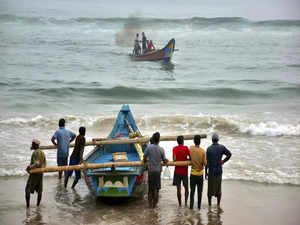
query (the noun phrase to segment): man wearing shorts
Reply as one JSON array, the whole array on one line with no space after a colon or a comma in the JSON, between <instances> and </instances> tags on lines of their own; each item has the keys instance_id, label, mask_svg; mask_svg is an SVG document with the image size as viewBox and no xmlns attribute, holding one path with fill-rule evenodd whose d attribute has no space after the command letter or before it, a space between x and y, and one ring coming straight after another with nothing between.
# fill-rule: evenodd
<instances>
[{"instance_id":1,"label":"man wearing shorts","mask_svg":"<svg viewBox=\"0 0 300 225\"><path fill-rule=\"evenodd\" d=\"M165 163L168 161L165 156L165 153L163 148L159 146L160 139L160 135L158 131L152 135L153 144L148 145L144 153L144 162L145 164L148 160L148 177L149 175L148 184L148 197L149 207L151 208L155 208L158 202L159 198L159 191L161 188L161 160Z\"/></svg>"},{"instance_id":2,"label":"man wearing shorts","mask_svg":"<svg viewBox=\"0 0 300 225\"><path fill-rule=\"evenodd\" d=\"M53 136L51 140L53 144L57 147L57 165L60 166L64 166L68 165L69 147L70 143L74 140L76 136L73 132L66 129L65 128L65 121L64 119L60 119L59 122L59 130L56 131ZM59 171L59 179L61 179L62 175L62 171Z\"/></svg>"},{"instance_id":3,"label":"man wearing shorts","mask_svg":"<svg viewBox=\"0 0 300 225\"><path fill-rule=\"evenodd\" d=\"M181 182L182 182L185 189L185 206L187 206L188 196L189 196L188 179L188 166L175 166L173 181L173 185L177 185L177 195L179 206L181 206ZM190 156L189 150L187 146L184 146L184 137L182 136L178 136L177 139L178 146L173 147L173 161L186 161Z\"/></svg>"},{"instance_id":4,"label":"man wearing shorts","mask_svg":"<svg viewBox=\"0 0 300 225\"><path fill-rule=\"evenodd\" d=\"M78 165L83 162L83 155L85 144L86 143L85 136L86 128L84 127L80 127L79 130L79 134L76 138L75 142L75 146L73 151L70 157L69 164L69 166L76 165ZM81 177L81 170L75 170L75 178L72 185L72 188L73 190ZM66 189L67 188L68 178L72 176L73 170L67 172L67 177L66 175L64 185Z\"/></svg>"}]
</instances>

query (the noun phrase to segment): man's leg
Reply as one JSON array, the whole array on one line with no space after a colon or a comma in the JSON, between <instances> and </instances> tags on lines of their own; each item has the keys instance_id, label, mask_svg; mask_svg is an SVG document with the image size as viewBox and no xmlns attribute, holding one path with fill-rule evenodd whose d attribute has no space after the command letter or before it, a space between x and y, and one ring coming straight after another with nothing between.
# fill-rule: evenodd
<instances>
[{"instance_id":1,"label":"man's leg","mask_svg":"<svg viewBox=\"0 0 300 225\"><path fill-rule=\"evenodd\" d=\"M202 208L201 207L202 198L203 186L203 176L199 176L198 179L197 185L198 201L198 209Z\"/></svg>"},{"instance_id":2,"label":"man's leg","mask_svg":"<svg viewBox=\"0 0 300 225\"><path fill-rule=\"evenodd\" d=\"M181 184L180 183L176 185L177 189L177 195L179 206L181 206Z\"/></svg>"},{"instance_id":3,"label":"man's leg","mask_svg":"<svg viewBox=\"0 0 300 225\"><path fill-rule=\"evenodd\" d=\"M217 197L217 205L220 206L221 198L222 194L220 193Z\"/></svg>"},{"instance_id":4,"label":"man's leg","mask_svg":"<svg viewBox=\"0 0 300 225\"><path fill-rule=\"evenodd\" d=\"M68 173L65 177L64 182L64 187L67 188L68 180L69 178Z\"/></svg>"},{"instance_id":5,"label":"man's leg","mask_svg":"<svg viewBox=\"0 0 300 225\"><path fill-rule=\"evenodd\" d=\"M189 195L189 191L188 184L186 184L184 185L185 191L185 207L187 207L187 203Z\"/></svg>"},{"instance_id":6,"label":"man's leg","mask_svg":"<svg viewBox=\"0 0 300 225\"><path fill-rule=\"evenodd\" d=\"M74 189L79 180L80 179L75 178L75 179L72 185L72 189Z\"/></svg>"},{"instance_id":7,"label":"man's leg","mask_svg":"<svg viewBox=\"0 0 300 225\"><path fill-rule=\"evenodd\" d=\"M25 195L26 203L26 207L29 208L30 204L30 192L26 190L25 191Z\"/></svg>"},{"instance_id":8,"label":"man's leg","mask_svg":"<svg viewBox=\"0 0 300 225\"><path fill-rule=\"evenodd\" d=\"M195 187L194 176L191 175L190 178L190 187L191 191L190 196L190 209L193 209L194 201Z\"/></svg>"},{"instance_id":9,"label":"man's leg","mask_svg":"<svg viewBox=\"0 0 300 225\"><path fill-rule=\"evenodd\" d=\"M40 193L38 193L37 204L37 206L39 206L42 198L42 192Z\"/></svg>"},{"instance_id":10,"label":"man's leg","mask_svg":"<svg viewBox=\"0 0 300 225\"><path fill-rule=\"evenodd\" d=\"M153 208L155 208L158 202L159 198L159 190L157 189L156 188L153 192Z\"/></svg>"}]
</instances>

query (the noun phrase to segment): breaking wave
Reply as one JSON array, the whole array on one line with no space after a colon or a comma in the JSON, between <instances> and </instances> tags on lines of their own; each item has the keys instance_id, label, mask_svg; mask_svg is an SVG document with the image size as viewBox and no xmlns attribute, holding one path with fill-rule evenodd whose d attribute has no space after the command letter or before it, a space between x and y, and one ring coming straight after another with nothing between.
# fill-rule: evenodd
<instances>
[{"instance_id":1,"label":"breaking wave","mask_svg":"<svg viewBox=\"0 0 300 225\"><path fill-rule=\"evenodd\" d=\"M300 136L300 123L293 124L285 123L281 123L277 121L252 121L248 119L241 119L236 116L226 115L219 116L211 115L203 115L193 116L184 115L143 117L136 117L136 121L137 125L142 132L143 133L150 133L154 130L158 130L170 133L175 132L197 132L210 133L217 131L227 134L244 134L254 136ZM46 117L39 115L32 118L22 118L18 117L4 120L0 120L0 128L5 129L4 127L26 128L49 129L56 129L59 117ZM113 126L115 122L115 117L93 117L68 115L63 118L65 118L70 128L77 130L80 124L84 124L89 130L96 131L102 130L109 131Z\"/></svg>"}]
</instances>

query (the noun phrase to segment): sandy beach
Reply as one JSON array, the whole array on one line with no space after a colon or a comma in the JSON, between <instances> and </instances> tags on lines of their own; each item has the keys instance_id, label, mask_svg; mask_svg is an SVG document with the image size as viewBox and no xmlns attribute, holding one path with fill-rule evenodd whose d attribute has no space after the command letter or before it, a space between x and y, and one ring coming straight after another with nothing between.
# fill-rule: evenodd
<instances>
[{"instance_id":1,"label":"sandy beach","mask_svg":"<svg viewBox=\"0 0 300 225\"><path fill-rule=\"evenodd\" d=\"M26 210L24 195L24 189L27 177L1 177L0 182L0 193L1 197L0 214L0 224L4 225L19 224L28 224L35 225L42 224L46 225L73 224L114 224L118 225L127 224L178 224L217 225L224 224L237 225L241 224L250 225L254 224L259 225L298 225L300 221L300 216L299 212L300 204L300 194L298 186L288 185L271 185L252 182L236 181L223 181L223 197L220 208L216 207L216 199L214 199L212 207L208 207L206 193L206 187L207 183L205 182L203 201L201 210L196 209L192 210L184 207L178 207L176 196L176 188L171 185L171 180L163 180L163 185L160 194L160 200L158 208L153 210L148 208L146 198L140 199L96 200L89 192L82 179L75 190L70 189L64 189L62 184L56 177L48 176L44 180L44 189L42 203L40 207L35 207L36 199L36 195L31 195L31 207Z\"/></svg>"}]
</instances>

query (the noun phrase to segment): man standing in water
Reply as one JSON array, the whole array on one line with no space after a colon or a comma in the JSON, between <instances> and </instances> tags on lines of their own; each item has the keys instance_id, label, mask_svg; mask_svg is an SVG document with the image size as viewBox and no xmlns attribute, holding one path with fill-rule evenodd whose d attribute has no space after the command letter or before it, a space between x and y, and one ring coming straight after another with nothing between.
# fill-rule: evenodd
<instances>
[{"instance_id":1,"label":"man standing in water","mask_svg":"<svg viewBox=\"0 0 300 225\"><path fill-rule=\"evenodd\" d=\"M191 192L190 197L190 209L193 209L195 189L197 185L198 205L198 209L202 208L201 207L202 196L203 186L203 179L204 169L207 164L206 156L206 152L200 146L201 139L200 135L195 135L194 138L194 142L195 146L191 146L190 149L190 155L192 167L191 166L190 185Z\"/></svg>"},{"instance_id":2,"label":"man standing in water","mask_svg":"<svg viewBox=\"0 0 300 225\"><path fill-rule=\"evenodd\" d=\"M60 166L64 166L68 165L69 147L70 143L74 140L76 136L73 132L66 129L65 128L65 121L63 118L59 120L59 130L56 131L51 139L52 143L57 147L57 165ZM59 179L61 179L62 175L62 171L59 171ZM65 171L65 175L66 177L66 173Z\"/></svg>"},{"instance_id":3,"label":"man standing in water","mask_svg":"<svg viewBox=\"0 0 300 225\"><path fill-rule=\"evenodd\" d=\"M86 131L85 127L80 127L79 130L79 135L76 137L74 150L73 151L70 157L69 165L77 165L83 162L83 155L85 144L86 141L84 136ZM75 170L75 177L74 181L72 185L72 188L73 190L81 177L81 170ZM69 171L68 170L67 175L65 178L65 182L64 185L66 189L68 181L68 180L72 175L73 171Z\"/></svg>"},{"instance_id":4,"label":"man standing in water","mask_svg":"<svg viewBox=\"0 0 300 225\"><path fill-rule=\"evenodd\" d=\"M229 160L232 154L231 153L226 147L220 144L218 144L219 139L219 135L215 132L212 137L212 141L213 143L212 145L208 147L206 154L207 160L207 165L205 169L205 176L206 180L208 177L208 194L207 192L209 206L211 206L211 200L212 196L218 197L217 198L217 205L220 206L222 192L221 191L222 175L223 171L222 168L223 164ZM222 160L223 155L226 155L226 159Z\"/></svg>"},{"instance_id":5,"label":"man standing in water","mask_svg":"<svg viewBox=\"0 0 300 225\"><path fill-rule=\"evenodd\" d=\"M181 206L181 181L182 181L185 191L185 206L187 206L188 196L189 196L188 179L188 166L175 166L173 181L173 185L176 185L177 189L177 195L179 206ZM177 139L178 146L173 147L173 161L186 161L190 155L189 150L187 146L184 146L184 137L182 136L178 136Z\"/></svg>"},{"instance_id":6,"label":"man standing in water","mask_svg":"<svg viewBox=\"0 0 300 225\"><path fill-rule=\"evenodd\" d=\"M41 201L43 188L43 173L37 173L33 174L30 174L26 184L25 193L26 204L27 208L30 206L30 194L35 192L36 191L38 194L37 202L37 206L39 206ZM34 150L31 157L31 162L30 164L26 169L28 173L31 169L38 168L42 168L46 167L46 158L44 152L39 149L40 141L37 139L33 139L32 142L31 150Z\"/></svg>"},{"instance_id":7,"label":"man standing in water","mask_svg":"<svg viewBox=\"0 0 300 225\"><path fill-rule=\"evenodd\" d=\"M153 144L148 145L144 153L144 162L145 164L148 160L148 170L149 174L148 185L148 197L149 207L151 208L155 208L158 202L159 198L159 191L161 188L161 160L165 163L168 161L165 156L165 153L163 148L159 146L160 138L160 134L161 133L157 132L152 135Z\"/></svg>"}]
</instances>

